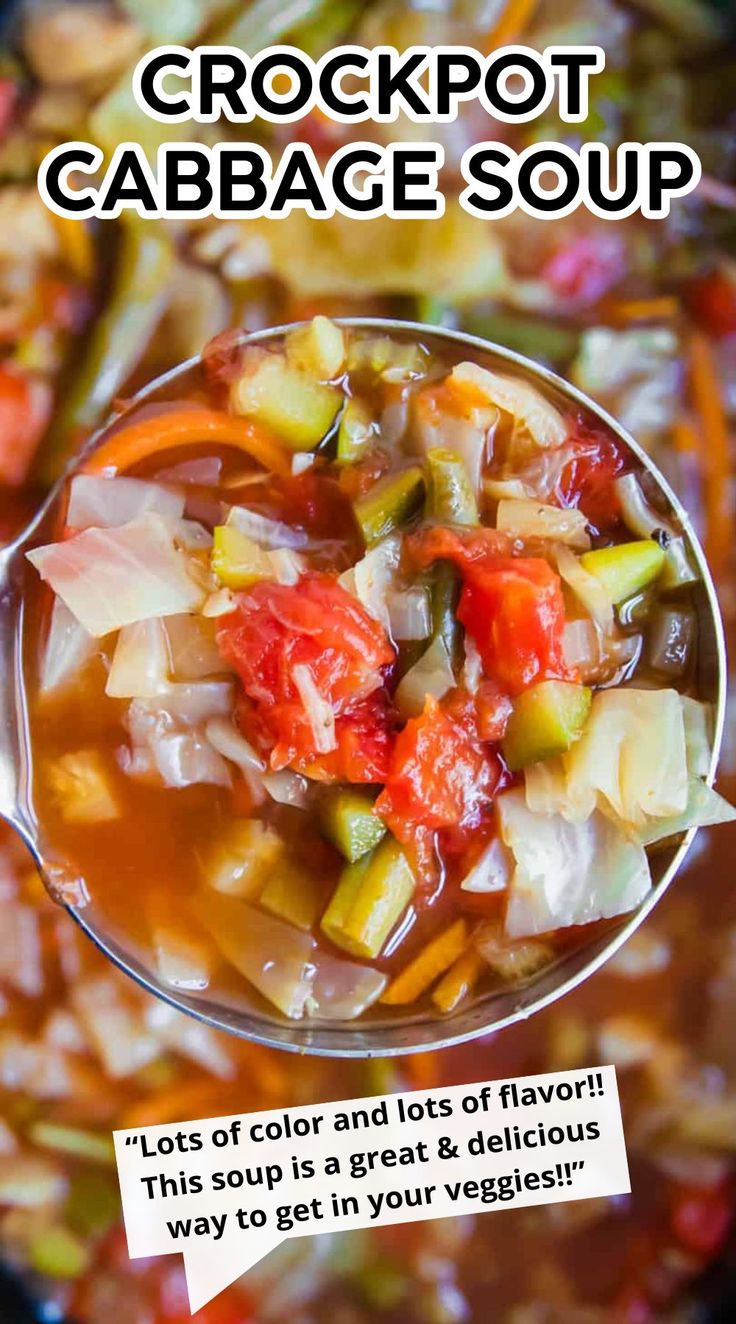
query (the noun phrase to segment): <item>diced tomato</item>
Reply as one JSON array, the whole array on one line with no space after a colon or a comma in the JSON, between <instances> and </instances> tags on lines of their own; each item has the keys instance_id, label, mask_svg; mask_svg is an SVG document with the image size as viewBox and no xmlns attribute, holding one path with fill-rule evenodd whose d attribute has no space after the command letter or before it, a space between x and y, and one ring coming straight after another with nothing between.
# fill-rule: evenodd
<instances>
[{"instance_id":1,"label":"diced tomato","mask_svg":"<svg viewBox=\"0 0 736 1324\"><path fill-rule=\"evenodd\" d=\"M295 765L302 771L307 771L312 779L325 781L345 781L353 783L384 783L388 775L394 740L395 713L390 707L386 692L382 688L335 719L336 750L313 759L303 759Z\"/></svg>"},{"instance_id":2,"label":"diced tomato","mask_svg":"<svg viewBox=\"0 0 736 1324\"><path fill-rule=\"evenodd\" d=\"M721 268L716 268L710 272L694 279L687 288L686 299L687 307L693 317L707 333L719 338L736 334L736 275L731 275Z\"/></svg>"},{"instance_id":3,"label":"diced tomato","mask_svg":"<svg viewBox=\"0 0 736 1324\"><path fill-rule=\"evenodd\" d=\"M248 702L244 713L250 712L270 750L271 765L274 769L314 762L321 755L315 730L293 675L295 666L306 666L320 698L331 706L336 719L355 711L362 700L382 685L382 669L394 660L394 651L381 625L331 577L314 572L303 575L296 586L286 586L264 581L237 595L236 609L222 619L216 636L222 657L238 671ZM356 773L361 760L357 746L368 719L366 710L356 716L357 726L341 722L337 751ZM378 737L375 733L365 761L366 771L376 756ZM379 708L374 704L372 714L378 725ZM355 780L374 780L366 775Z\"/></svg>"},{"instance_id":4,"label":"diced tomato","mask_svg":"<svg viewBox=\"0 0 736 1324\"><path fill-rule=\"evenodd\" d=\"M242 342L246 331L242 328L231 328L220 333L211 339L204 347L202 354L202 363L207 380L211 385L228 386L238 377L242 369L244 351Z\"/></svg>"},{"instance_id":5,"label":"diced tomato","mask_svg":"<svg viewBox=\"0 0 736 1324\"><path fill-rule=\"evenodd\" d=\"M500 760L479 739L472 700L445 708L428 695L422 715L409 721L396 740L386 785L376 803L376 809L400 841L410 840L418 828L432 831L477 823L493 797L501 772Z\"/></svg>"},{"instance_id":6,"label":"diced tomato","mask_svg":"<svg viewBox=\"0 0 736 1324\"><path fill-rule=\"evenodd\" d=\"M620 236L604 228L593 233L579 236L559 247L542 269L542 278L561 299L578 307L594 304L606 294L623 276L626 266L625 248Z\"/></svg>"},{"instance_id":7,"label":"diced tomato","mask_svg":"<svg viewBox=\"0 0 736 1324\"><path fill-rule=\"evenodd\" d=\"M493 680L483 680L479 686L475 699L479 735L483 741L497 742L503 739L513 706L508 694Z\"/></svg>"},{"instance_id":8,"label":"diced tomato","mask_svg":"<svg viewBox=\"0 0 736 1324\"><path fill-rule=\"evenodd\" d=\"M19 92L19 87L12 79L2 78L0 82L0 143L4 140L13 123Z\"/></svg>"},{"instance_id":9,"label":"diced tomato","mask_svg":"<svg viewBox=\"0 0 736 1324\"><path fill-rule=\"evenodd\" d=\"M10 486L21 486L26 479L34 453L50 418L52 404L51 391L46 383L22 373L7 363L0 363L0 483Z\"/></svg>"},{"instance_id":10,"label":"diced tomato","mask_svg":"<svg viewBox=\"0 0 736 1324\"><path fill-rule=\"evenodd\" d=\"M625 469L626 457L612 439L586 433L580 425L570 445L570 459L562 471L555 495L562 506L579 508L590 524L599 532L612 527L619 520L620 506L614 484L615 480Z\"/></svg>"},{"instance_id":11,"label":"diced tomato","mask_svg":"<svg viewBox=\"0 0 736 1324\"><path fill-rule=\"evenodd\" d=\"M675 1202L672 1213L672 1228L678 1240L685 1248L706 1260L715 1258L724 1245L734 1218L734 1197L725 1187L719 1186L712 1190L687 1189L681 1192Z\"/></svg>"},{"instance_id":12,"label":"diced tomato","mask_svg":"<svg viewBox=\"0 0 736 1324\"><path fill-rule=\"evenodd\" d=\"M532 684L547 679L577 679L564 662L562 643L565 620L564 602L559 577L544 559L505 556L505 541L489 530L462 535L448 529L437 528L422 531L410 541L411 554L418 565L426 565L437 559L451 560L459 567L464 581L457 614L478 647L486 674L511 695L516 695Z\"/></svg>"}]
</instances>

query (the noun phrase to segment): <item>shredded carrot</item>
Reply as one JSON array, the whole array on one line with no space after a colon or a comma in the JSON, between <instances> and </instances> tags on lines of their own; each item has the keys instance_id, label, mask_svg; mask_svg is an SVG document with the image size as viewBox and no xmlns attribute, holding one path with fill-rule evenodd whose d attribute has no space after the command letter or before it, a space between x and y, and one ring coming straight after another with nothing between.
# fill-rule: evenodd
<instances>
[{"instance_id":1,"label":"shredded carrot","mask_svg":"<svg viewBox=\"0 0 736 1324\"><path fill-rule=\"evenodd\" d=\"M731 547L732 529L732 508L730 474L729 434L718 370L711 343L700 331L693 331L690 340L690 386L692 401L700 422L700 436L703 449L704 484L706 524L706 551L713 569L717 574L726 568Z\"/></svg>"},{"instance_id":2,"label":"shredded carrot","mask_svg":"<svg viewBox=\"0 0 736 1324\"><path fill-rule=\"evenodd\" d=\"M487 41L487 48L490 53L502 46L517 41L529 24L537 7L538 0L508 0L495 26L489 34Z\"/></svg>"},{"instance_id":3,"label":"shredded carrot","mask_svg":"<svg viewBox=\"0 0 736 1324\"><path fill-rule=\"evenodd\" d=\"M666 321L676 319L681 311L680 302L675 296L664 296L636 299L620 299L604 301L603 310L608 317L617 322L627 324L646 321Z\"/></svg>"},{"instance_id":4,"label":"shredded carrot","mask_svg":"<svg viewBox=\"0 0 736 1324\"><path fill-rule=\"evenodd\" d=\"M283 475L290 473L289 460L276 441L262 428L248 419L212 409L192 407L165 413L124 426L93 452L82 468L88 473L98 473L104 470L123 471L161 451L192 445L214 443L232 446L248 454L266 468Z\"/></svg>"},{"instance_id":5,"label":"shredded carrot","mask_svg":"<svg viewBox=\"0 0 736 1324\"><path fill-rule=\"evenodd\" d=\"M675 422L673 428L673 440L676 451L682 455L696 454L700 448L698 432L692 421L685 418L678 418Z\"/></svg>"},{"instance_id":6,"label":"shredded carrot","mask_svg":"<svg viewBox=\"0 0 736 1324\"><path fill-rule=\"evenodd\" d=\"M453 1011L464 999L472 993L485 966L484 960L473 946L463 952L436 987L432 995L432 1000L441 1012L446 1013Z\"/></svg>"},{"instance_id":7,"label":"shredded carrot","mask_svg":"<svg viewBox=\"0 0 736 1324\"><path fill-rule=\"evenodd\" d=\"M410 1080L411 1086L416 1089L433 1089L440 1083L439 1054L431 1051L419 1054L414 1054L406 1059L407 1074Z\"/></svg>"},{"instance_id":8,"label":"shredded carrot","mask_svg":"<svg viewBox=\"0 0 736 1324\"><path fill-rule=\"evenodd\" d=\"M381 998L381 1002L387 1005L400 1005L413 1002L441 975L448 969L462 952L467 942L467 925L464 919L458 919L423 948L417 955L391 983Z\"/></svg>"},{"instance_id":9,"label":"shredded carrot","mask_svg":"<svg viewBox=\"0 0 736 1324\"><path fill-rule=\"evenodd\" d=\"M74 276L86 284L93 279L95 268L95 258L94 247L89 228L83 220L66 216L61 216L51 213L52 220L60 245L63 260Z\"/></svg>"}]
</instances>

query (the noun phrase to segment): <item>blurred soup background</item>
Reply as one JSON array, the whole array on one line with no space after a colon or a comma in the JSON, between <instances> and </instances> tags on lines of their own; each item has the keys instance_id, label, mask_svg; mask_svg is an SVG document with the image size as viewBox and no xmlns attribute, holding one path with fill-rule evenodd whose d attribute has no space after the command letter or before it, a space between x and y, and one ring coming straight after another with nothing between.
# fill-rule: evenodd
<instances>
[{"instance_id":1,"label":"blurred soup background","mask_svg":"<svg viewBox=\"0 0 736 1324\"><path fill-rule=\"evenodd\" d=\"M719 584L728 630L735 632L733 422L736 411L736 57L730 44L731 0L340 0L120 0L116 3L26 2L0 7L5 23L0 61L0 537L19 529L68 455L113 403L232 324L255 328L318 313L397 315L472 331L551 365L611 410L652 453L695 518ZM178 1324L189 1318L182 1270L173 1260L129 1263L121 1227L110 1132L114 1128L520 1073L617 1064L634 1192L632 1196L289 1243L196 1317L203 1324L381 1324L456 1324L493 1318L507 1324L638 1324L703 1318L699 1282L725 1248L736 1203L736 893L733 886L736 830L700 834L683 876L649 922L607 968L574 995L521 1028L442 1055L347 1064L292 1059L221 1036L145 996L104 962L46 894L25 852L5 830L0 838L0 1257L30 1282L43 1319L92 1324ZM88 138L110 153L120 140L140 141L149 149L192 126L162 126L142 116L130 95L130 72L140 52L160 42L192 43L205 37L251 51L285 40L316 56L347 38L365 44L466 43L486 52L505 42L601 44L607 69L591 83L591 113L586 126L564 126L551 114L512 133L515 147L537 140L683 140L702 154L703 184L663 222L599 222L584 212L551 224L516 215L492 224L470 218L451 200L443 221L313 221L297 212L284 221L71 223L46 213L34 186L38 160L56 142ZM467 145L513 132L470 107L456 123L432 129L447 152L446 191L457 193L457 165ZM331 155L347 131L313 114L298 130L319 154ZM736 707L729 722L722 768L723 793L736 793ZM251 133L276 153L294 130L256 123ZM409 122L359 132L385 141L418 134ZM200 126L209 142L232 134L232 125Z\"/></svg>"}]
</instances>

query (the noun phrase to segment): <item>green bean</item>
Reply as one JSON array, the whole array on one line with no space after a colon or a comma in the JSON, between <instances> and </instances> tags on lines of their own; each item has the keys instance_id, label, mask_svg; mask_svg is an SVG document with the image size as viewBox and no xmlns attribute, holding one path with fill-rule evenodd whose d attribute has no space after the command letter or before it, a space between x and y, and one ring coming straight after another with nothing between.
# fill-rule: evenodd
<instances>
[{"instance_id":1,"label":"green bean","mask_svg":"<svg viewBox=\"0 0 736 1324\"><path fill-rule=\"evenodd\" d=\"M413 466L377 482L355 506L355 513L368 546L378 542L410 519L420 508L424 499L425 489L424 473L419 466Z\"/></svg>"},{"instance_id":2,"label":"green bean","mask_svg":"<svg viewBox=\"0 0 736 1324\"><path fill-rule=\"evenodd\" d=\"M239 12L236 18L219 26L211 38L213 44L237 46L246 54L255 55L265 48L278 42L298 28L319 19L331 7L331 0L255 0L243 11Z\"/></svg>"},{"instance_id":3,"label":"green bean","mask_svg":"<svg viewBox=\"0 0 736 1324\"><path fill-rule=\"evenodd\" d=\"M85 436L98 424L119 391L143 357L166 305L173 259L173 249L170 237L161 223L126 222L122 226L111 293L105 308L96 322L49 436L39 455L37 477L40 482L51 486Z\"/></svg>"},{"instance_id":4,"label":"green bean","mask_svg":"<svg viewBox=\"0 0 736 1324\"><path fill-rule=\"evenodd\" d=\"M499 310L500 311L470 313L463 318L463 330L539 360L543 360L555 366L561 366L570 362L576 355L580 339L579 332L574 328Z\"/></svg>"},{"instance_id":5,"label":"green bean","mask_svg":"<svg viewBox=\"0 0 736 1324\"><path fill-rule=\"evenodd\" d=\"M444 522L476 527L480 521L476 497L465 465L461 457L451 450L436 448L428 451L429 481L428 510L430 515Z\"/></svg>"},{"instance_id":6,"label":"green bean","mask_svg":"<svg viewBox=\"0 0 736 1324\"><path fill-rule=\"evenodd\" d=\"M460 577L454 566L448 561L438 561L433 568L433 580L431 594L432 623L433 627L432 638L433 643L439 638L443 639L453 670L456 674L462 664L463 658L463 630L457 619L457 610L461 587Z\"/></svg>"}]
</instances>

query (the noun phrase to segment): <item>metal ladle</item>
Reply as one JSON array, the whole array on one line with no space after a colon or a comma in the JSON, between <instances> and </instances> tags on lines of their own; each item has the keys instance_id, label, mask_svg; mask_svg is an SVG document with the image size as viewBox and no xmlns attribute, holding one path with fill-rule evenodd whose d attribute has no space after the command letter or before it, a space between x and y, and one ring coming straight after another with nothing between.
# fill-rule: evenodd
<instances>
[{"instance_id":1,"label":"metal ladle","mask_svg":"<svg viewBox=\"0 0 736 1324\"><path fill-rule=\"evenodd\" d=\"M175 991L161 983L140 951L105 932L105 922L92 903L82 909L69 906L69 913L109 958L147 990L206 1023L269 1046L334 1057L386 1056L451 1046L515 1024L576 988L618 950L657 904L681 866L696 832L691 828L679 843L652 856L653 888L643 903L608 931L562 957L523 986L486 993L446 1018L421 1014L398 1019L344 1023L292 1021L253 1007L228 1005L212 993L195 994ZM654 480L668 515L681 527L690 557L700 576L694 595L698 621L698 693L713 709L713 744L707 782L714 781L723 730L726 681L725 645L717 598L705 557L686 512L650 458L616 421L567 382L519 354L464 334L389 319L341 319L341 325L382 335L396 333L455 354L462 353L531 382L615 436ZM42 848L33 803L31 747L23 665L24 607L27 566L25 551L36 544L71 472L104 439L106 428L95 434L23 533L0 554L0 814L26 842L42 874L48 879L50 860ZM150 384L134 398L134 407L174 388L180 378L196 369L199 359L192 359ZM243 336L243 344L260 344L283 337L293 327L282 327Z\"/></svg>"}]
</instances>

